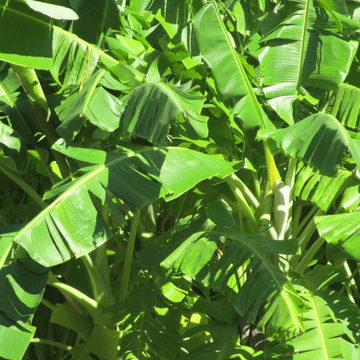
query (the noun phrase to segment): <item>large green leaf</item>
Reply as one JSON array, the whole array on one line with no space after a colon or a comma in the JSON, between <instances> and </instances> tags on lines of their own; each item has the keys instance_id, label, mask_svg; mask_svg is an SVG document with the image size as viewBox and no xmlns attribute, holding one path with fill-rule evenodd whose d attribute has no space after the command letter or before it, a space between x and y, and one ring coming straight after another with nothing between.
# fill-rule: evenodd
<instances>
[{"instance_id":1,"label":"large green leaf","mask_svg":"<svg viewBox=\"0 0 360 360\"><path fill-rule=\"evenodd\" d=\"M320 113L309 116L303 120L287 128L273 131L268 131L264 130L259 132L259 137L263 139L267 139L274 142L279 149L289 156L302 159L304 162L308 163L320 171L320 174L331 176L335 174L339 167L345 150L349 149L357 165L360 166L360 151L358 142L352 139L346 129L341 125L337 119L328 114Z\"/></svg>"},{"instance_id":2,"label":"large green leaf","mask_svg":"<svg viewBox=\"0 0 360 360\"><path fill-rule=\"evenodd\" d=\"M122 224L125 221L109 197L107 190L129 204L141 209L147 204L165 195L170 199L177 197L204 179L214 176L224 177L235 171L236 164L194 151L180 148L142 148L136 152L126 151L118 153L107 153L103 151L77 148L70 148L62 138L55 144L54 149L65 154L90 163L98 164L84 169L85 174L71 183L56 188L48 193L48 197L61 194L56 200L30 222L13 239L26 249L30 256L40 263L49 266L63 262L73 257L79 257L91 251L102 244L113 235L96 209L91 197L93 195L106 202ZM180 176L182 181L178 182Z\"/></svg>"},{"instance_id":3,"label":"large green leaf","mask_svg":"<svg viewBox=\"0 0 360 360\"><path fill-rule=\"evenodd\" d=\"M0 60L37 69L51 70L56 81L66 86L73 84L79 85L85 81L94 70L100 59L108 67L121 72L123 81L130 81L134 80L134 84L139 84L143 77L135 70L120 63L95 46L90 44L71 33L53 24L52 20L32 10L25 5L16 1L11 1L1 0L0 5L1 16L0 27Z\"/></svg>"},{"instance_id":4,"label":"large green leaf","mask_svg":"<svg viewBox=\"0 0 360 360\"><path fill-rule=\"evenodd\" d=\"M163 144L168 134L170 125L181 115L190 125L200 137L204 138L208 136L208 131L206 123L207 117L200 115L204 99L204 97L186 93L169 84L161 83L148 83L135 88L129 96L127 105L124 114L121 118L121 127L123 135L133 135L144 138L153 143L158 145Z\"/></svg>"},{"instance_id":5,"label":"large green leaf","mask_svg":"<svg viewBox=\"0 0 360 360\"><path fill-rule=\"evenodd\" d=\"M222 19L215 0L212 0L212 2L201 9L193 18L193 23L202 56L211 67L218 91L221 96L223 101L232 100L238 101L233 110L242 120L245 128L255 127L260 125L266 129L274 129L274 126L265 113L259 103L245 69L239 55L234 46L234 41L227 29ZM270 187L274 186L276 180L281 180L280 175L270 151L265 143L264 148L268 174L268 179Z\"/></svg>"},{"instance_id":6,"label":"large green leaf","mask_svg":"<svg viewBox=\"0 0 360 360\"><path fill-rule=\"evenodd\" d=\"M217 88L223 100L235 99L239 100L242 97L247 96L238 107L237 113L242 112L240 117L243 119L245 126L252 127L262 124L267 128L266 117L260 106L239 55L236 51L230 34L221 18L217 5L213 2L205 6L194 16L193 21L194 28L202 55L211 68L214 76Z\"/></svg>"},{"instance_id":7,"label":"large green leaf","mask_svg":"<svg viewBox=\"0 0 360 360\"><path fill-rule=\"evenodd\" d=\"M350 257L359 261L360 257L360 219L359 212L352 212L352 213L323 216L316 217L315 220L316 225L321 236L331 243L337 246Z\"/></svg>"},{"instance_id":8,"label":"large green leaf","mask_svg":"<svg viewBox=\"0 0 360 360\"><path fill-rule=\"evenodd\" d=\"M259 57L264 86L264 92L268 102L279 114L289 124L294 122L292 105L301 93L301 87L310 88L317 88L325 90L336 90L346 77L351 63L348 59L352 59L355 54L358 43L336 35L332 31L337 28L337 24L331 14L325 10L313 6L313 0L307 0L297 4L299 9L288 17L269 34L260 40L264 47ZM344 25L344 32L350 28L359 29L360 24L339 14L337 16Z\"/></svg>"},{"instance_id":9,"label":"large green leaf","mask_svg":"<svg viewBox=\"0 0 360 360\"><path fill-rule=\"evenodd\" d=\"M1 268L0 273L0 357L5 359L18 360L22 359L25 352L30 342L34 335L36 328L31 325L32 319L42 297L48 274L48 269L36 263L31 258L26 257Z\"/></svg>"},{"instance_id":10,"label":"large green leaf","mask_svg":"<svg viewBox=\"0 0 360 360\"><path fill-rule=\"evenodd\" d=\"M78 21L73 21L70 31L82 39L90 43L98 45L103 33L106 33L110 27L117 31L122 26L119 8L114 0L87 0L86 2L80 1L77 6L76 12L79 17Z\"/></svg>"},{"instance_id":11,"label":"large green leaf","mask_svg":"<svg viewBox=\"0 0 360 360\"><path fill-rule=\"evenodd\" d=\"M279 241L271 240L258 235L246 235L225 227L223 230L213 230L191 233L184 231L184 237L180 233L174 237L173 241L161 251L154 255L148 254L151 258L150 262L159 263L164 269L179 271L214 289L224 290L229 279L236 274L241 266L245 266L250 272L246 280L235 300L234 307L242 317L249 311L248 321L254 324L261 307L268 301L267 311L262 320L262 325L268 324L268 329L270 333L287 331L302 328L301 321L301 302L293 288L289 279L284 272L272 264L268 257L277 254L295 254L298 248L298 244L296 240ZM221 239L229 238L231 242L219 259L215 261L213 257L216 247L221 244ZM147 256L145 252L141 257L143 258Z\"/></svg>"}]
</instances>

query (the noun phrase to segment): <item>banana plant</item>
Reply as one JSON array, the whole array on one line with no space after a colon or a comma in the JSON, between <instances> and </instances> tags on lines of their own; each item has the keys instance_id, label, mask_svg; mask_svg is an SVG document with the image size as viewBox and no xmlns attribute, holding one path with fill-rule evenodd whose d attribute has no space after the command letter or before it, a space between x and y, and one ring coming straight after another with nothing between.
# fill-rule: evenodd
<instances>
[{"instance_id":1,"label":"banana plant","mask_svg":"<svg viewBox=\"0 0 360 360\"><path fill-rule=\"evenodd\" d=\"M180 0L169 1L131 0L62 1L0 0L1 17L0 26L0 167L3 205L0 214L0 357L7 359L214 359L339 359L359 359L359 216L360 196L359 93L358 60L359 4L351 1L313 0L252 1Z\"/></svg>"}]
</instances>

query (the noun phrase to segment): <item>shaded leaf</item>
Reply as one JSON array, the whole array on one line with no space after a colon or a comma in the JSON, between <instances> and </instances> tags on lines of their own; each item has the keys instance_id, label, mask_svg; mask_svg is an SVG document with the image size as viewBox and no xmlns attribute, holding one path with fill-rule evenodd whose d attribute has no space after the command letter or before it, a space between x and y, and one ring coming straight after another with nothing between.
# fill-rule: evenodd
<instances>
[{"instance_id":1,"label":"shaded leaf","mask_svg":"<svg viewBox=\"0 0 360 360\"><path fill-rule=\"evenodd\" d=\"M131 69L124 64L120 64L114 59L101 50L59 27L53 25L52 20L40 14L33 11L23 4L16 1L11 1L8 5L6 0L1 0L0 5L1 14L0 29L0 59L15 64L37 69L51 70L52 74L57 82L61 83L65 87L69 85L80 85L94 70L100 59L104 65L110 68L118 66L125 70L128 81L134 80L138 85L142 78L136 71ZM27 29L31 29L30 33Z\"/></svg>"},{"instance_id":2,"label":"shaded leaf","mask_svg":"<svg viewBox=\"0 0 360 360\"><path fill-rule=\"evenodd\" d=\"M297 172L297 176L294 189L294 195L305 201L310 201L315 204L324 211L327 211L333 203L343 192L351 180L352 176L352 172L341 169L335 177L331 177L319 174L319 172L314 172L312 168L301 163L298 168Z\"/></svg>"},{"instance_id":3,"label":"shaded leaf","mask_svg":"<svg viewBox=\"0 0 360 360\"><path fill-rule=\"evenodd\" d=\"M17 360L22 358L35 332L36 328L31 325L32 319L42 297L48 274L48 270L34 261L30 258L26 257L1 268L0 273L0 356L7 359L15 359Z\"/></svg>"},{"instance_id":4,"label":"shaded leaf","mask_svg":"<svg viewBox=\"0 0 360 360\"><path fill-rule=\"evenodd\" d=\"M148 83L135 88L129 96L127 105L125 108L125 113L121 118L121 127L123 135L127 135L131 134L145 139L156 144L163 144L168 133L171 123L175 121L181 115L185 118L184 121L188 122L198 135L203 138L208 136L208 131L206 122L208 118L200 114L204 100L204 97L186 93L169 84L161 83Z\"/></svg>"}]
</instances>

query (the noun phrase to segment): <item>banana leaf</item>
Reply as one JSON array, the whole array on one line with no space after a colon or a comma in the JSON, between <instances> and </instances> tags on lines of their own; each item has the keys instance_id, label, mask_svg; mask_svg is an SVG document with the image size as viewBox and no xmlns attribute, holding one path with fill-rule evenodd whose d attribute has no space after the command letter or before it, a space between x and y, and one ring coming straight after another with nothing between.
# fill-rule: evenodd
<instances>
[{"instance_id":1,"label":"banana leaf","mask_svg":"<svg viewBox=\"0 0 360 360\"><path fill-rule=\"evenodd\" d=\"M71 183L56 187L44 197L49 198L59 195L48 207L22 228L13 239L22 245L33 259L46 266L50 266L64 262L73 257L79 257L95 249L109 239L113 235L91 199L95 196L107 204L117 217L120 223L124 224L124 219L112 202L108 192L112 193L130 205L140 209L157 199L165 196L169 200L179 196L199 182L213 176L225 177L235 171L239 164L227 162L211 156L187 149L177 148L142 148L136 151L123 151L119 153L107 153L103 151L77 148L72 148L66 144L62 138L54 146L55 150L82 161L97 164L83 169L84 174ZM182 181L178 182L180 176Z\"/></svg>"},{"instance_id":2,"label":"banana leaf","mask_svg":"<svg viewBox=\"0 0 360 360\"><path fill-rule=\"evenodd\" d=\"M120 126L123 136L134 135L145 139L159 146L164 143L168 134L171 123L177 120L179 116L190 125L201 138L207 137L208 131L206 122L208 118L200 114L204 100L202 96L191 94L184 92L172 85L163 83L147 83L134 89L127 100L127 104L121 117Z\"/></svg>"},{"instance_id":3,"label":"banana leaf","mask_svg":"<svg viewBox=\"0 0 360 360\"><path fill-rule=\"evenodd\" d=\"M117 73L121 72L123 81L133 81L134 86L140 83L143 77L134 69L120 63L95 46L90 44L71 33L53 24L52 19L34 11L21 2L1 0L0 5L1 16L0 27L0 60L36 69L50 70L55 80L64 86L83 84L92 73L99 61Z\"/></svg>"},{"instance_id":4,"label":"banana leaf","mask_svg":"<svg viewBox=\"0 0 360 360\"><path fill-rule=\"evenodd\" d=\"M78 133L85 122L86 119L103 130L111 132L118 128L120 115L122 108L122 102L103 88L99 84L106 72L104 69L100 69L90 77L84 86L81 92L75 92L68 97L55 109L62 123L56 130L61 137L68 139L72 139Z\"/></svg>"},{"instance_id":5,"label":"banana leaf","mask_svg":"<svg viewBox=\"0 0 360 360\"><path fill-rule=\"evenodd\" d=\"M36 118L36 116L29 102L24 95L19 92L18 90L21 84L12 67L4 70L0 74L0 110L10 119L12 128L18 132L23 137L27 144L31 144L35 142L33 134L41 131L41 128Z\"/></svg>"},{"instance_id":6,"label":"banana leaf","mask_svg":"<svg viewBox=\"0 0 360 360\"><path fill-rule=\"evenodd\" d=\"M301 3L293 2L299 6L297 10L262 39L260 43L264 46L259 56L261 73L263 77L264 93L269 103L280 116L289 124L294 123L293 104L302 92L302 88L308 89L315 88L325 90L336 90L344 80L351 64L348 60L354 57L357 47L357 42L343 38L331 32L337 30L338 24L327 10L313 6L313 1L307 0ZM360 24L340 14L336 14L336 18L343 24L343 33L351 29L360 29Z\"/></svg>"},{"instance_id":7,"label":"banana leaf","mask_svg":"<svg viewBox=\"0 0 360 360\"><path fill-rule=\"evenodd\" d=\"M273 142L282 151L287 155L294 158L298 158L309 164L319 171L321 175L331 176L335 175L341 163L345 151L349 150L357 165L360 166L360 152L359 141L352 139L348 132L338 120L331 115L322 113L318 113L310 116L299 122L287 128L273 131L259 130L259 138Z\"/></svg>"},{"instance_id":8,"label":"banana leaf","mask_svg":"<svg viewBox=\"0 0 360 360\"><path fill-rule=\"evenodd\" d=\"M299 244L294 240L280 241L271 240L258 235L246 235L229 228L191 233L188 237L186 231L177 234L169 245L164 247L161 251L153 255L149 252L139 253L140 261L145 260L151 269L151 263L160 263L161 267L168 273L172 270L181 272L204 284L205 286L224 291L230 278L245 264L251 272L235 299L234 306L238 313L243 317L249 310L248 322L255 323L261 307L267 302L267 311L263 317L259 326L267 325L269 332L284 332L302 329L301 318L302 304L291 284L290 280L284 273L271 263L268 257L273 254L296 254ZM231 242L219 259L215 261L213 257L216 248L220 243L220 237L230 238Z\"/></svg>"},{"instance_id":9,"label":"banana leaf","mask_svg":"<svg viewBox=\"0 0 360 360\"><path fill-rule=\"evenodd\" d=\"M344 359L359 359L360 355L357 346L359 339L359 325L360 313L358 307L347 298L338 294L338 292L320 289L315 289L313 281L314 270L305 276L305 285L297 285L297 289L307 305L308 311L304 313L304 325L305 333L300 335L295 333L287 338L285 347L277 345L273 349L271 345L265 351L267 358L271 353L271 358L287 359L290 357L295 360L312 359L326 360L343 358Z\"/></svg>"},{"instance_id":10,"label":"banana leaf","mask_svg":"<svg viewBox=\"0 0 360 360\"><path fill-rule=\"evenodd\" d=\"M112 314L113 320L117 325L120 331L124 332L121 342L119 355L124 359L139 359L148 357L168 359L175 358L180 348L180 334L172 327L180 322L181 312L180 308L170 308L163 300L157 290L150 283L140 279L140 286L138 286L137 292L124 301L110 307L104 309L104 314Z\"/></svg>"}]
</instances>

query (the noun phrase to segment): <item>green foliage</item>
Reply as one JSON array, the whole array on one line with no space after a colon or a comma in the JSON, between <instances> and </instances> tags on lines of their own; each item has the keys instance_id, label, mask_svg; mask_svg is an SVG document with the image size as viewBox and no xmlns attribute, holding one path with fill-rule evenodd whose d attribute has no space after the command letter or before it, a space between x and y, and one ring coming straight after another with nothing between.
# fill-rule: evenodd
<instances>
[{"instance_id":1,"label":"green foliage","mask_svg":"<svg viewBox=\"0 0 360 360\"><path fill-rule=\"evenodd\" d=\"M0 0L0 199L0 359L137 359L167 360L172 359L358 359L360 337L359 218L360 200L359 85L359 3L351 1L310 0L252 1L51 0L42 2L29 0Z\"/></svg>"}]
</instances>

